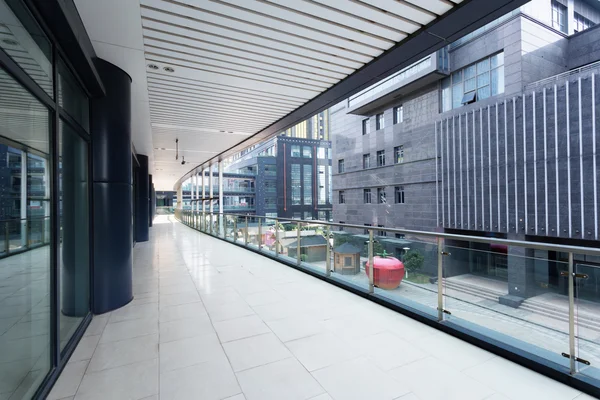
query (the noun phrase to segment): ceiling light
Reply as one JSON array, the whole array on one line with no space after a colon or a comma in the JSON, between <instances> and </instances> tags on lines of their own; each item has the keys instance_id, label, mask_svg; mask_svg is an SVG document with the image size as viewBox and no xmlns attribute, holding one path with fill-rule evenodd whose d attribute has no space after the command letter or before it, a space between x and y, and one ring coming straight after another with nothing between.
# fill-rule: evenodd
<instances>
[{"instance_id":1,"label":"ceiling light","mask_svg":"<svg viewBox=\"0 0 600 400\"><path fill-rule=\"evenodd\" d=\"M155 70L157 70L160 68L157 65L153 64L148 64L148 68Z\"/></svg>"},{"instance_id":2,"label":"ceiling light","mask_svg":"<svg viewBox=\"0 0 600 400\"><path fill-rule=\"evenodd\" d=\"M163 67L163 70L167 72L171 72L170 73L174 72L174 69L171 67Z\"/></svg>"},{"instance_id":3,"label":"ceiling light","mask_svg":"<svg viewBox=\"0 0 600 400\"><path fill-rule=\"evenodd\" d=\"M19 43L15 40L7 38L6 39L2 39L2 42L8 45L15 46L17 46Z\"/></svg>"}]
</instances>

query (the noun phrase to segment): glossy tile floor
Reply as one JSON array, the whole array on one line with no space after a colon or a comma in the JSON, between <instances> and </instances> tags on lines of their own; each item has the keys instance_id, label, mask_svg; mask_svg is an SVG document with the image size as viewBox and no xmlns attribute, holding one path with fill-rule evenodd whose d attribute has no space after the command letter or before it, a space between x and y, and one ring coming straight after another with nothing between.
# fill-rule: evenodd
<instances>
[{"instance_id":1,"label":"glossy tile floor","mask_svg":"<svg viewBox=\"0 0 600 400\"><path fill-rule=\"evenodd\" d=\"M107 315L96 316L52 392L49 399L261 399L404 399L475 399L592 399L575 390L347 292L278 263L225 242L209 237L175 222L172 216L158 216L151 231L151 240L135 246L134 279L135 298L132 303Z\"/></svg>"}]
</instances>

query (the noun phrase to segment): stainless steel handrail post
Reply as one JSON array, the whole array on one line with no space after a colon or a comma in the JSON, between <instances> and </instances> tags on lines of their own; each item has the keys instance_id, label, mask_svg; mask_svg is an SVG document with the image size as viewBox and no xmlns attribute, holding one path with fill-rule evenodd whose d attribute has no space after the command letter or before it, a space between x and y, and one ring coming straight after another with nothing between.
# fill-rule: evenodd
<instances>
[{"instance_id":1,"label":"stainless steel handrail post","mask_svg":"<svg viewBox=\"0 0 600 400\"><path fill-rule=\"evenodd\" d=\"M297 251L297 266L300 266L301 264L301 222L297 222L297 247L296 245Z\"/></svg>"},{"instance_id":2,"label":"stainless steel handrail post","mask_svg":"<svg viewBox=\"0 0 600 400\"><path fill-rule=\"evenodd\" d=\"M369 231L368 252L369 262L368 260L370 270L369 279L369 293L372 294L374 293L374 275L375 271L374 264L374 255L373 250L374 238L373 231L371 228Z\"/></svg>"},{"instance_id":3,"label":"stainless steel handrail post","mask_svg":"<svg viewBox=\"0 0 600 400\"><path fill-rule=\"evenodd\" d=\"M245 224L244 241L246 247L247 247L249 242L248 233L248 226L249 228L248 221L248 217L246 214L245 219Z\"/></svg>"},{"instance_id":4,"label":"stainless steel handrail post","mask_svg":"<svg viewBox=\"0 0 600 400\"><path fill-rule=\"evenodd\" d=\"M569 308L569 334L570 374L572 375L576 373L576 362L575 339L575 303L574 296L575 298L574 277L575 277L574 270L574 260L573 253L569 251L568 256L568 286Z\"/></svg>"},{"instance_id":5,"label":"stainless steel handrail post","mask_svg":"<svg viewBox=\"0 0 600 400\"><path fill-rule=\"evenodd\" d=\"M331 276L331 257L330 236L330 230L329 226L327 226L326 231L326 276L329 277Z\"/></svg>"},{"instance_id":6,"label":"stainless steel handrail post","mask_svg":"<svg viewBox=\"0 0 600 400\"><path fill-rule=\"evenodd\" d=\"M444 318L443 297L443 243L442 238L438 237L437 240L437 280L438 278L437 286L438 296L437 303L438 317L438 321L442 322Z\"/></svg>"}]
</instances>

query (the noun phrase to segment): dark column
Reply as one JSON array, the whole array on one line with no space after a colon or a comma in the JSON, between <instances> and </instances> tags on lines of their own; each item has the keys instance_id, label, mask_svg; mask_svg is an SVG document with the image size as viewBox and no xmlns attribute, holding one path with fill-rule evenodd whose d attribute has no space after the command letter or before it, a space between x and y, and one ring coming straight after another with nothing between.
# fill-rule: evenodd
<instances>
[{"instance_id":1,"label":"dark column","mask_svg":"<svg viewBox=\"0 0 600 400\"><path fill-rule=\"evenodd\" d=\"M500 304L502 304L517 308L527 298L535 295L535 274L534 251L531 249L513 246L509 246L507 260L508 286L508 295L501 296L499 299ZM508 239L523 240L522 237L513 237Z\"/></svg>"},{"instance_id":2,"label":"dark column","mask_svg":"<svg viewBox=\"0 0 600 400\"><path fill-rule=\"evenodd\" d=\"M133 239L132 208L131 113L131 78L119 68L103 60L97 59L96 66L106 90L106 97L92 100L91 127L92 136L94 205L93 214L94 273L93 278L93 312L97 314L107 312L120 307L132 300L132 243Z\"/></svg>"},{"instance_id":3,"label":"dark column","mask_svg":"<svg viewBox=\"0 0 600 400\"><path fill-rule=\"evenodd\" d=\"M137 242L149 241L149 185L148 162L148 157L144 155L136 155L140 164L139 168L137 169L136 194L137 201L136 214L136 236Z\"/></svg>"},{"instance_id":4,"label":"dark column","mask_svg":"<svg viewBox=\"0 0 600 400\"><path fill-rule=\"evenodd\" d=\"M152 227L154 213L153 198L153 190L152 175L149 175L149 223L149 227Z\"/></svg>"}]
</instances>

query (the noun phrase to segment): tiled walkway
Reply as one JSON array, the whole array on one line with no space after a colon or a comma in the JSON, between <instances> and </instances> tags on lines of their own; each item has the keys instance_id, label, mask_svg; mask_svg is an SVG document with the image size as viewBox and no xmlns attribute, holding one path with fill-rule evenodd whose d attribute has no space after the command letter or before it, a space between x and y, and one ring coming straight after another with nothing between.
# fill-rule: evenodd
<instances>
[{"instance_id":1,"label":"tiled walkway","mask_svg":"<svg viewBox=\"0 0 600 400\"><path fill-rule=\"evenodd\" d=\"M172 217L158 216L149 242L138 244L135 249L134 281L135 301L108 315L96 316L51 394L51 399L180 399L282 399L369 399L422 399L494 399L592 399L575 390L305 274L235 246L196 232L174 221Z\"/></svg>"}]
</instances>

